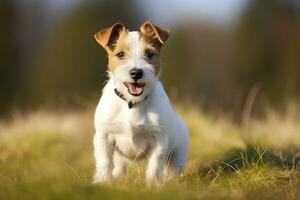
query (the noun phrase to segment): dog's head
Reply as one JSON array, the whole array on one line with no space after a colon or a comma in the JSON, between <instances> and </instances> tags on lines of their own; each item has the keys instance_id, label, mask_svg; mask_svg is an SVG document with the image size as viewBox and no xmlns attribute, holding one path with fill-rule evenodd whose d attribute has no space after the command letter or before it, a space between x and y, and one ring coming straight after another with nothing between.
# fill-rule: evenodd
<instances>
[{"instance_id":1,"label":"dog's head","mask_svg":"<svg viewBox=\"0 0 300 200\"><path fill-rule=\"evenodd\" d=\"M106 51L108 55L108 73L113 82L115 88L123 94L125 98L131 101L140 101L150 94L153 87L157 80L160 69L160 52L161 48L168 38L169 34L169 31L161 28L149 22L145 22L141 26L139 31L127 31L124 25L120 23L117 23L110 27L100 30L94 35L96 40Z\"/></svg>"}]
</instances>

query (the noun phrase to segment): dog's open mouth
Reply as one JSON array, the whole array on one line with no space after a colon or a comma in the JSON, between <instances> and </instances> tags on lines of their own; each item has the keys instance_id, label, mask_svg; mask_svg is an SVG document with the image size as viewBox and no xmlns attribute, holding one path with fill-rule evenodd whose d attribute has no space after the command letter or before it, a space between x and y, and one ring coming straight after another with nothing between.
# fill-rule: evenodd
<instances>
[{"instance_id":1,"label":"dog's open mouth","mask_svg":"<svg viewBox=\"0 0 300 200\"><path fill-rule=\"evenodd\" d=\"M134 96L138 96L142 94L144 90L145 83L136 83L138 82L132 83L130 83L126 82L128 83L125 82L124 84L127 88L129 93Z\"/></svg>"}]
</instances>

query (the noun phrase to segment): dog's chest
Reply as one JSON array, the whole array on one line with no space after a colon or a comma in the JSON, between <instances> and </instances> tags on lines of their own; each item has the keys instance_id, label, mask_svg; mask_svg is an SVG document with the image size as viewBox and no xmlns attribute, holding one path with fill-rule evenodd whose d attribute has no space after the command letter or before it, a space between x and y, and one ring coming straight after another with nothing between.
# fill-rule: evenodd
<instances>
[{"instance_id":1,"label":"dog's chest","mask_svg":"<svg viewBox=\"0 0 300 200\"><path fill-rule=\"evenodd\" d=\"M157 139L160 134L165 132L162 127L162 117L155 107L151 104L141 104L128 110L128 106L122 102L123 104L116 103L116 105L112 106L111 109L105 109L111 106L111 104L106 105L104 104L96 111L96 115L95 124L97 130L106 134L110 143L114 145L115 151L124 156L132 160L138 159L144 157L149 153L156 143ZM104 111L100 112L102 108Z\"/></svg>"},{"instance_id":2,"label":"dog's chest","mask_svg":"<svg viewBox=\"0 0 300 200\"><path fill-rule=\"evenodd\" d=\"M161 133L158 118L154 115L149 114L149 113L139 109L134 112L128 113L127 117L117 120L120 122L118 125L119 130L114 135L114 140L116 151L122 155L132 160L140 159L146 156L155 144L156 140L156 136Z\"/></svg>"},{"instance_id":3,"label":"dog's chest","mask_svg":"<svg viewBox=\"0 0 300 200\"><path fill-rule=\"evenodd\" d=\"M132 160L134 160L142 158L146 156L153 146L155 142L155 136L156 132L154 128L150 126L148 126L144 124L132 125L134 124L125 124L122 128L119 133L114 135L115 147L116 151L120 154Z\"/></svg>"}]
</instances>

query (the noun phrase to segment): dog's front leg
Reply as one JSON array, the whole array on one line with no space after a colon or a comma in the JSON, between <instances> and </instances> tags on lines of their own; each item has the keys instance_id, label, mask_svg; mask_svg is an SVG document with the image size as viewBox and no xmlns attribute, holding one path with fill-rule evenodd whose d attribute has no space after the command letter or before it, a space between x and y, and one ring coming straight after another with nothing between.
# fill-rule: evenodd
<instances>
[{"instance_id":1,"label":"dog's front leg","mask_svg":"<svg viewBox=\"0 0 300 200\"><path fill-rule=\"evenodd\" d=\"M93 183L101 183L106 182L111 180L112 176L112 171L113 165L112 161L113 151L113 145L108 139L106 134L99 133L95 133L93 141L94 145L94 154L96 165L96 172L94 176Z\"/></svg>"},{"instance_id":2,"label":"dog's front leg","mask_svg":"<svg viewBox=\"0 0 300 200\"><path fill-rule=\"evenodd\" d=\"M160 137L156 138L156 142L153 148L149 157L147 169L146 174L146 180L148 183L152 183L159 184L162 180L162 175L164 164L164 163L166 159L168 148L168 138L165 136L158 136Z\"/></svg>"}]
</instances>

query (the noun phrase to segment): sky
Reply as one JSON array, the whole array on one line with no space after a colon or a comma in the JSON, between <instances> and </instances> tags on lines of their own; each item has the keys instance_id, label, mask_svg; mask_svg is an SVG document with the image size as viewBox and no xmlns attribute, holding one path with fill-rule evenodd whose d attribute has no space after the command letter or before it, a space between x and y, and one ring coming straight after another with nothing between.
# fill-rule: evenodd
<instances>
[{"instance_id":1,"label":"sky","mask_svg":"<svg viewBox=\"0 0 300 200\"><path fill-rule=\"evenodd\" d=\"M238 18L239 14L249 1L250 0L153 0L149 1L145 0L141 0L136 2L141 9L144 9L147 15L156 21L162 24L170 25L175 24L178 20L187 19L195 19L203 21L209 21L213 23L222 24L227 24L233 22Z\"/></svg>"},{"instance_id":2,"label":"sky","mask_svg":"<svg viewBox=\"0 0 300 200\"><path fill-rule=\"evenodd\" d=\"M175 24L179 21L189 19L196 19L202 21L209 21L210 23L223 24L227 24L235 21L239 15L241 11L247 4L251 0L135 0L136 3L141 12L154 21L160 24L169 26ZM50 0L52 1L47 1L49 6L55 10L66 9L78 4L78 3L86 0Z\"/></svg>"}]
</instances>

